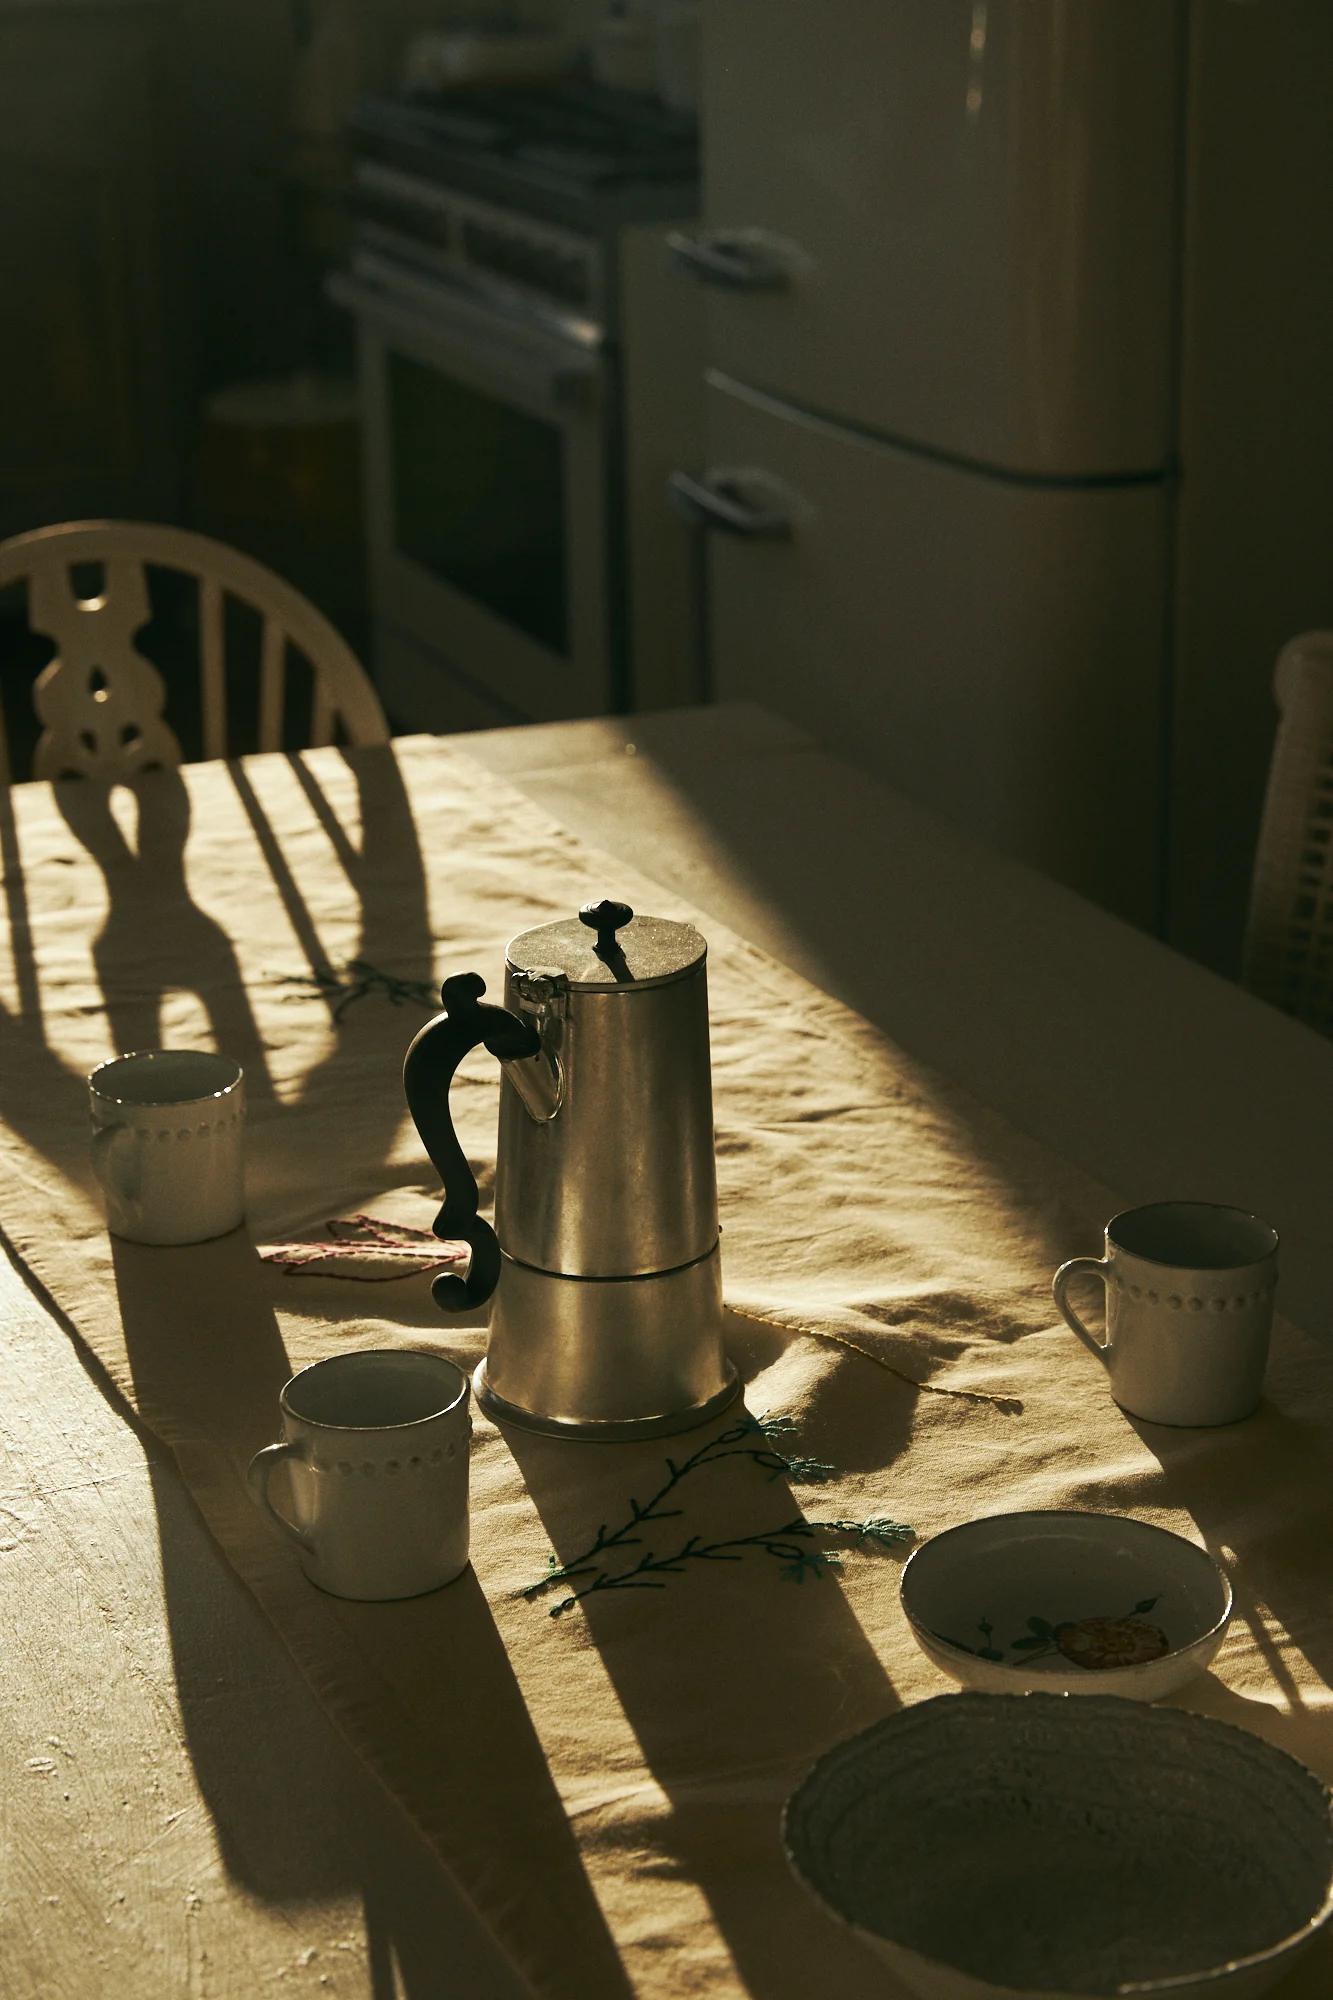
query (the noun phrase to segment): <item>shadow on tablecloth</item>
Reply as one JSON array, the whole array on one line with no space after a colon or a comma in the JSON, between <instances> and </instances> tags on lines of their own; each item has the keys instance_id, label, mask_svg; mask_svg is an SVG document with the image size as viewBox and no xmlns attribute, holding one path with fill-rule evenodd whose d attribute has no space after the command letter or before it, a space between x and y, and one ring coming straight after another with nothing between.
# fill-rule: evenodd
<instances>
[{"instance_id":1,"label":"shadow on tablecloth","mask_svg":"<svg viewBox=\"0 0 1333 2000\"><path fill-rule=\"evenodd\" d=\"M807 1567L798 1579L784 1560L750 1548L729 1560L695 1559L648 1591L612 1589L582 1597L579 1608L662 1799L606 1801L604 1840L636 1843L635 1813L651 1815L640 1844L664 1857L656 1870L698 1885L746 1992L761 2000L835 1992L844 2000L883 1996L883 1972L862 1946L824 1916L788 1870L779 1838L780 1808L806 1768L826 1747L900 1706L893 1685L848 1602L836 1570ZM590 1523L620 1521L629 1494L644 1504L660 1483L667 1460L678 1463L712 1436L731 1436L748 1409L741 1402L701 1431L635 1445L578 1444L506 1428L504 1433L560 1561L569 1562L586 1547ZM771 1475L741 1455L703 1464L669 1498L679 1512L639 1524L635 1542L592 1563L627 1572L646 1550L668 1556L695 1534L706 1544L781 1526L796 1517L827 1518L818 1487ZM823 1378L818 1431L841 1440L852 1462L890 1465L910 1430L913 1396L899 1385L867 1385L862 1369L836 1360ZM748 1378L790 1346L790 1336L732 1318L727 1347ZM884 1590L896 1592L900 1564L890 1554L847 1553L846 1562L879 1566ZM804 1419L798 1450L810 1443Z\"/></svg>"},{"instance_id":2,"label":"shadow on tablecloth","mask_svg":"<svg viewBox=\"0 0 1333 2000\"><path fill-rule=\"evenodd\" d=\"M272 1302L274 1274L240 1230L213 1243L166 1251L112 1240L116 1285L136 1406L152 1432L168 1443L215 1539L258 1599L329 1712L391 1790L421 1817L422 1800L435 1799L444 1818L459 1789L455 1760L479 1771L467 1810L476 1834L474 1866L459 1886L490 1923L521 1914L557 1958L566 1955L584 1992L613 2000L629 1991L501 1637L471 1569L445 1591L387 1606L344 1602L314 1590L250 1501L242 1476L249 1454L278 1433L278 1395L291 1370ZM172 1510L159 1513L164 1588L183 1720L199 1784L211 1808L228 1869L258 1895L285 1904L348 1886L288 1833L296 1805L317 1818L337 1806L317 1768L261 1771L238 1758L236 1743L218 1732L209 1693L216 1680L209 1638L193 1618L195 1555L171 1534ZM415 1742L381 1723L404 1704L389 1674L397 1657L416 1697L434 1681L438 1728ZM441 1965L424 1957L420 1986L412 1986L396 1934L371 1937L372 1956L393 1949L403 1992L431 2000L440 1992ZM392 1902L381 1879L367 1905L367 1925L390 1923ZM420 1934L420 1911L403 1911L397 1920ZM442 1858L456 1842L436 1844Z\"/></svg>"},{"instance_id":3,"label":"shadow on tablecloth","mask_svg":"<svg viewBox=\"0 0 1333 2000\"><path fill-rule=\"evenodd\" d=\"M1321 1358L1307 1335L1278 1322L1263 1400L1255 1414L1234 1425L1212 1428L1179 1428L1125 1418L1162 1467L1154 1497L1191 1515L1206 1545L1229 1572L1234 1594L1233 1628L1248 1627L1248 1644L1262 1661L1268 1678L1285 1700L1286 1708L1230 1693L1214 1675L1194 1693L1183 1690L1184 1705L1197 1706L1251 1728L1329 1778L1328 1706L1307 1700L1312 1668L1323 1688L1333 1687L1333 1625L1327 1609L1333 1525L1327 1422L1303 1420L1301 1410L1318 1411L1328 1392ZM1286 1655L1294 1649L1309 1664L1298 1672Z\"/></svg>"},{"instance_id":4,"label":"shadow on tablecloth","mask_svg":"<svg viewBox=\"0 0 1333 2000\"><path fill-rule=\"evenodd\" d=\"M265 1901L294 1906L353 1890L363 1895L372 1991L427 1996L436 1993L451 1943L447 1922L434 1936L431 1909L407 1901L412 1885L390 1877L370 1852L355 1860L361 1828L355 1788L316 1753L318 1730L298 1731L280 1759L249 1757L235 1739L236 1701L216 1698L227 1638L209 1625L216 1603L198 1590L197 1545L183 1530L184 1499L173 1476L158 1464L151 1467L170 1642L184 1734L228 1874ZM190 794L180 772L163 770L133 788L134 843L113 810L109 788L79 783L55 788L61 815L103 875L108 907L91 952L114 1048L161 1045L165 998L184 992L197 996L214 1042L244 1064L251 1110L276 1109L268 1058L230 936L191 896L184 865L191 820ZM277 1393L291 1370L269 1297L270 1279L243 1236L177 1253L111 1245L134 1401L146 1425L173 1448L193 1487L219 1412L229 1410L247 1436L266 1437L275 1430ZM362 760L355 771L364 842L355 851L304 764L294 757L290 766L340 859L360 910L361 956L389 958L409 978L429 975L432 954L422 868L411 811L393 760ZM232 767L233 783L273 877L305 962L315 970L329 957L244 770ZM8 869L12 934L25 935L21 869ZM386 1155L403 1115L395 1096L385 1094L381 1152ZM51 1092L82 1088L53 1054ZM28 1006L23 1061L39 1060L30 1032L42 1009ZM12 813L5 807L2 844L10 859L18 856ZM35 969L26 980L19 960L19 997L39 998ZM336 1828L336 1851L301 1833ZM305 1079L306 1091L319 1090L318 1068ZM41 1144L36 1125L24 1137Z\"/></svg>"}]
</instances>

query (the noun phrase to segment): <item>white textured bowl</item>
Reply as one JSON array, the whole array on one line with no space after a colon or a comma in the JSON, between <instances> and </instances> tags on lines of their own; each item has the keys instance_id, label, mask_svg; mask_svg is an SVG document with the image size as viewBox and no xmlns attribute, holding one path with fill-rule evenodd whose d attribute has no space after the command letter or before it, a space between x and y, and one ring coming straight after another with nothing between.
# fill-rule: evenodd
<instances>
[{"instance_id":1,"label":"white textured bowl","mask_svg":"<svg viewBox=\"0 0 1333 2000\"><path fill-rule=\"evenodd\" d=\"M787 1857L799 1879L921 1995L936 2000L1109 2000L1113 1996L1247 2000L1274 1984L1333 1911L1333 1795L1311 1771L1250 1733L1193 1713L1107 1698L960 1693L940 1696L893 1715L825 1754L790 1798L782 1822Z\"/></svg>"},{"instance_id":2,"label":"white textured bowl","mask_svg":"<svg viewBox=\"0 0 1333 2000\"><path fill-rule=\"evenodd\" d=\"M992 1692L1112 1693L1155 1701L1206 1670L1221 1644L1232 1613L1232 1590L1225 1572L1208 1552L1166 1529L1115 1514L1054 1510L1011 1513L969 1522L933 1537L914 1550L903 1570L900 1588L904 1613L920 1646L937 1665L965 1686Z\"/></svg>"}]
</instances>

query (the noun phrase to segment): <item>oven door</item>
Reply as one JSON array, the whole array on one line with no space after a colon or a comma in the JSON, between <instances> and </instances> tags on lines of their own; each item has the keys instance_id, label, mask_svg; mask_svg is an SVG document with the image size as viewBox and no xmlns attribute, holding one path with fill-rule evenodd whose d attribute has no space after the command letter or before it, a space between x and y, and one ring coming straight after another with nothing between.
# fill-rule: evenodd
<instances>
[{"instance_id":1,"label":"oven door","mask_svg":"<svg viewBox=\"0 0 1333 2000\"><path fill-rule=\"evenodd\" d=\"M608 570L608 365L595 327L583 339L559 333L433 278L400 271L386 260L363 255L330 282L331 294L356 315L364 438L367 528L376 623L414 640L417 652L496 709L495 719L552 719L607 712L620 703ZM419 704L406 689L393 690L400 721L438 728L442 690L422 688Z\"/></svg>"}]
</instances>

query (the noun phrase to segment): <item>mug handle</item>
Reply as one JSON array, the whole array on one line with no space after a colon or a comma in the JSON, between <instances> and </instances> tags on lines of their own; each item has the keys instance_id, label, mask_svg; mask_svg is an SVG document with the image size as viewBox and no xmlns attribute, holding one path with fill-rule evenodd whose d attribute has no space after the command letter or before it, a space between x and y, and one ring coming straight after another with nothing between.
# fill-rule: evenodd
<instances>
[{"instance_id":1,"label":"mug handle","mask_svg":"<svg viewBox=\"0 0 1333 2000\"><path fill-rule=\"evenodd\" d=\"M1070 1280L1076 1275L1082 1273L1095 1274L1106 1284L1109 1265L1108 1259L1082 1256L1066 1261L1055 1273L1052 1283L1052 1294L1056 1305L1068 1325L1102 1361L1106 1362L1111 1344L1110 1339L1100 1340L1081 1321L1068 1302L1067 1291Z\"/></svg>"},{"instance_id":2,"label":"mug handle","mask_svg":"<svg viewBox=\"0 0 1333 2000\"><path fill-rule=\"evenodd\" d=\"M301 1454L292 1443L284 1441L271 1444L255 1454L247 1470L247 1482L252 1495L258 1505L265 1510L286 1536L304 1554L313 1556L314 1550L310 1538L281 1512L274 1504L268 1491L271 1474L280 1460L287 1458L300 1458Z\"/></svg>"}]
</instances>

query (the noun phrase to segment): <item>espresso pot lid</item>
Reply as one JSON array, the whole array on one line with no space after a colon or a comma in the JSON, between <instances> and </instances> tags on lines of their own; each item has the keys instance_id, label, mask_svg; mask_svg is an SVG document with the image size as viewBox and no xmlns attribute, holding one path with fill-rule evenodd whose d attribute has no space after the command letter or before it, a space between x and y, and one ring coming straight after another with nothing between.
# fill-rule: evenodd
<instances>
[{"instance_id":1,"label":"espresso pot lid","mask_svg":"<svg viewBox=\"0 0 1333 2000\"><path fill-rule=\"evenodd\" d=\"M515 974L531 977L563 977L572 989L628 991L663 985L685 977L698 968L706 958L707 945L700 933L687 923L636 914L627 904L605 900L584 906L576 916L519 933L507 946L506 961Z\"/></svg>"}]
</instances>

